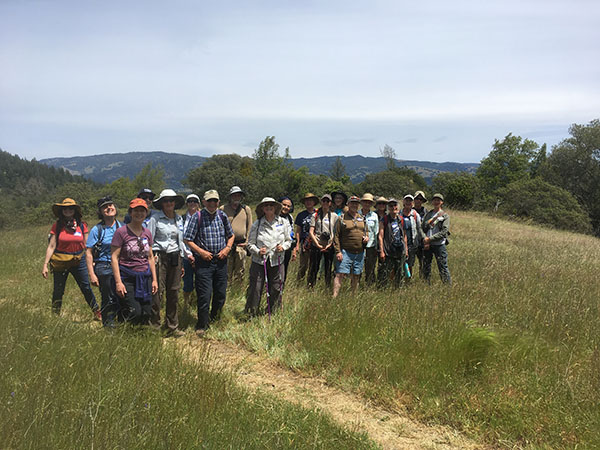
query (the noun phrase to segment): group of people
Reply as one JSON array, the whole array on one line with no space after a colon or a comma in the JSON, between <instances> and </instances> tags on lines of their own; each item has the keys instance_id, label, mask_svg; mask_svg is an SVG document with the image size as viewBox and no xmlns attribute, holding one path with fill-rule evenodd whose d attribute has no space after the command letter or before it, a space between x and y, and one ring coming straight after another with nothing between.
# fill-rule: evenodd
<instances>
[{"instance_id":1,"label":"group of people","mask_svg":"<svg viewBox=\"0 0 600 450\"><path fill-rule=\"evenodd\" d=\"M52 310L60 313L67 277L72 273L95 317L106 327L113 327L119 322L150 325L164 330L166 336L182 336L178 321L179 291L183 280L184 303L191 304L195 289L197 312L196 334L201 337L213 321L218 320L226 300L228 283L242 286L245 280L247 260L250 260L245 310L247 317L273 313L281 307L283 291L291 261L298 261L297 282L302 283L305 277L308 288L314 288L320 278L336 297L345 277L350 276L352 289L356 289L362 274L367 285L399 287L413 278L413 268L417 259L421 278L430 281L432 260L435 256L442 282L451 284L446 247L448 242L450 217L442 208L443 195L433 194L430 212L423 206L428 200L422 191L405 195L401 201L365 194L361 198L340 192L317 196L308 192L301 200L305 208L293 218L294 204L290 197L264 197L253 212L243 201L246 193L236 185L229 191L227 202L221 206L217 190L207 190L201 198L193 193L184 198L171 189L164 189L158 197L149 189L142 189L130 203L123 224L117 218L117 208L110 196L99 199L97 205L99 222L90 229L82 219L81 207L70 197L52 206L57 220L50 232L42 274L47 279L49 265L54 275ZM100 288L101 308L97 302L91 285ZM266 291L266 307L261 308L262 291ZM164 298L166 302L164 322L160 317ZM185 204L188 210L182 216L177 213Z\"/></svg>"}]
</instances>

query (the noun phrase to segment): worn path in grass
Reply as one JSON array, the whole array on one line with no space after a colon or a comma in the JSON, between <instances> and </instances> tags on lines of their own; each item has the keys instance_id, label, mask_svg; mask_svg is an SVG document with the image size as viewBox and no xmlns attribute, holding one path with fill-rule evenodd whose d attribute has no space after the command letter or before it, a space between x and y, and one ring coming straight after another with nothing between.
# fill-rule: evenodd
<instances>
[{"instance_id":1,"label":"worn path in grass","mask_svg":"<svg viewBox=\"0 0 600 450\"><path fill-rule=\"evenodd\" d=\"M282 367L270 360L234 344L222 341L189 339L164 340L179 346L181 350L191 358L206 358L206 345L211 363L217 367L233 372L241 384L253 389L269 392L287 401L309 408L318 409L329 415L338 423L351 430L366 432L371 439L386 449L480 449L485 447L472 442L457 432L444 427L432 427L421 424L400 413L386 410L374 405L364 398L328 385L324 379L304 376Z\"/></svg>"}]
</instances>

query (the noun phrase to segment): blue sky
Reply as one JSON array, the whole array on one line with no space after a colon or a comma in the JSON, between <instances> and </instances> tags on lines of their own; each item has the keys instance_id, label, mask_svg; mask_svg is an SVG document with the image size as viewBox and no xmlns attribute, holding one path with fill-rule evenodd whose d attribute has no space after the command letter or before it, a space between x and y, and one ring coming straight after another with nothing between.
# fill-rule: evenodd
<instances>
[{"instance_id":1,"label":"blue sky","mask_svg":"<svg viewBox=\"0 0 600 450\"><path fill-rule=\"evenodd\" d=\"M586 123L600 116L600 2L578 0L560 1L506 0L502 2L460 1L407 2L403 1L269 1L249 2L0 0L0 148L27 158L85 155L112 152L157 150L203 155L226 153L250 154L261 139L271 134L296 157L361 154L376 157L384 144L392 145L401 159L477 162L488 153L494 140L511 132L552 146L567 136L570 123Z\"/></svg>"}]
</instances>

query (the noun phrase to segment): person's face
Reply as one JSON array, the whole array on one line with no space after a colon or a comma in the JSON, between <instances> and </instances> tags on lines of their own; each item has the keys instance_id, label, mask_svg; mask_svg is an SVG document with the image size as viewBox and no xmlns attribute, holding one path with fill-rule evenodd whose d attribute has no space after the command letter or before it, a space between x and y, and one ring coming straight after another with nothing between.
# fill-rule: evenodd
<instances>
[{"instance_id":1,"label":"person's face","mask_svg":"<svg viewBox=\"0 0 600 450\"><path fill-rule=\"evenodd\" d=\"M291 209L292 205L291 201L289 199L285 199L281 202L282 204L282 206L281 213L284 214L284 215L289 213Z\"/></svg>"},{"instance_id":2,"label":"person's face","mask_svg":"<svg viewBox=\"0 0 600 450\"><path fill-rule=\"evenodd\" d=\"M413 207L413 201L409 199L403 199L403 205L405 209L412 209Z\"/></svg>"},{"instance_id":3,"label":"person's face","mask_svg":"<svg viewBox=\"0 0 600 450\"><path fill-rule=\"evenodd\" d=\"M191 215L197 211L199 206L199 202L195 199L191 198L193 199L188 199L187 202L186 201L188 211L190 214Z\"/></svg>"},{"instance_id":4,"label":"person's face","mask_svg":"<svg viewBox=\"0 0 600 450\"><path fill-rule=\"evenodd\" d=\"M240 193L235 193L230 196L230 202L231 204L236 206L239 205L242 199L242 194Z\"/></svg>"},{"instance_id":5,"label":"person's face","mask_svg":"<svg viewBox=\"0 0 600 450\"><path fill-rule=\"evenodd\" d=\"M144 207L140 206L136 206L131 212L131 214L132 222L139 223L141 224L146 217L147 213L147 211Z\"/></svg>"},{"instance_id":6,"label":"person's face","mask_svg":"<svg viewBox=\"0 0 600 450\"><path fill-rule=\"evenodd\" d=\"M336 207L341 207L343 204L344 198L342 195L338 194L336 196L335 194L334 200Z\"/></svg>"},{"instance_id":7,"label":"person's face","mask_svg":"<svg viewBox=\"0 0 600 450\"><path fill-rule=\"evenodd\" d=\"M386 204L382 202L376 204L376 209L381 212L385 212L386 206Z\"/></svg>"},{"instance_id":8,"label":"person's face","mask_svg":"<svg viewBox=\"0 0 600 450\"><path fill-rule=\"evenodd\" d=\"M62 207L62 211L63 215L66 219L70 219L73 218L75 211L74 207L70 206L64 206L66 207Z\"/></svg>"},{"instance_id":9,"label":"person's face","mask_svg":"<svg viewBox=\"0 0 600 450\"><path fill-rule=\"evenodd\" d=\"M103 206L102 206L101 210L101 214L102 214L104 218L115 217L116 215L116 208L114 204L110 203Z\"/></svg>"},{"instance_id":10,"label":"person's face","mask_svg":"<svg viewBox=\"0 0 600 450\"><path fill-rule=\"evenodd\" d=\"M204 205L208 211L212 214L216 211L219 205L219 201L216 199L210 199L204 201Z\"/></svg>"},{"instance_id":11,"label":"person's face","mask_svg":"<svg viewBox=\"0 0 600 450\"><path fill-rule=\"evenodd\" d=\"M372 203L372 202L368 200L364 200L360 202L363 210L365 211L369 211L371 209Z\"/></svg>"},{"instance_id":12,"label":"person's face","mask_svg":"<svg viewBox=\"0 0 600 450\"><path fill-rule=\"evenodd\" d=\"M152 196L148 194L142 194L139 198L143 199L146 203L149 209L151 207L151 203L152 203L153 196Z\"/></svg>"},{"instance_id":13,"label":"person's face","mask_svg":"<svg viewBox=\"0 0 600 450\"><path fill-rule=\"evenodd\" d=\"M442 206L443 202L442 200L436 197L437 198L432 199L432 205L433 205L435 209L439 209Z\"/></svg>"},{"instance_id":14,"label":"person's face","mask_svg":"<svg viewBox=\"0 0 600 450\"><path fill-rule=\"evenodd\" d=\"M355 213L358 211L359 203L360 202L354 201L348 203L348 207L350 212Z\"/></svg>"},{"instance_id":15,"label":"person's face","mask_svg":"<svg viewBox=\"0 0 600 450\"><path fill-rule=\"evenodd\" d=\"M310 209L314 208L315 204L315 203L314 199L306 199L304 202L305 208L310 210Z\"/></svg>"},{"instance_id":16,"label":"person's face","mask_svg":"<svg viewBox=\"0 0 600 450\"><path fill-rule=\"evenodd\" d=\"M398 203L391 203L387 205L388 211L388 212L392 214L397 215L399 211L399 207Z\"/></svg>"},{"instance_id":17,"label":"person's face","mask_svg":"<svg viewBox=\"0 0 600 450\"><path fill-rule=\"evenodd\" d=\"M263 206L263 211L266 217L273 217L275 212L275 205L271 203L268 203Z\"/></svg>"},{"instance_id":18,"label":"person's face","mask_svg":"<svg viewBox=\"0 0 600 450\"><path fill-rule=\"evenodd\" d=\"M174 211L175 207L175 199L171 197L167 197L162 200L162 208L165 213L171 213Z\"/></svg>"},{"instance_id":19,"label":"person's face","mask_svg":"<svg viewBox=\"0 0 600 450\"><path fill-rule=\"evenodd\" d=\"M419 196L420 197L416 197L414 202L417 209L420 209L422 207L423 203L423 199Z\"/></svg>"},{"instance_id":20,"label":"person's face","mask_svg":"<svg viewBox=\"0 0 600 450\"><path fill-rule=\"evenodd\" d=\"M331 201L327 198L323 198L322 200L321 198L321 204L323 208L324 211L328 211L330 209L331 205Z\"/></svg>"}]
</instances>

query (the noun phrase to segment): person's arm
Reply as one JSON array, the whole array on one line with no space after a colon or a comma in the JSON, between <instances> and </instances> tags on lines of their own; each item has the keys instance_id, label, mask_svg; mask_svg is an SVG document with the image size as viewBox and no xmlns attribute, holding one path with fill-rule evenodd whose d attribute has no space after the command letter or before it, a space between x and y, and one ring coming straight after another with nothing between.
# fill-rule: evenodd
<instances>
[{"instance_id":1,"label":"person's arm","mask_svg":"<svg viewBox=\"0 0 600 450\"><path fill-rule=\"evenodd\" d=\"M289 222L285 219L283 220L284 232L284 241L282 245L281 244L282 250L280 251L285 251L289 249L291 246L291 238L289 228Z\"/></svg>"},{"instance_id":2,"label":"person's arm","mask_svg":"<svg viewBox=\"0 0 600 450\"><path fill-rule=\"evenodd\" d=\"M156 272L155 261L154 255L152 249L153 248L149 248L148 262L149 262L150 269L152 276L152 283L151 288L153 296L158 290L158 284Z\"/></svg>"},{"instance_id":3,"label":"person's arm","mask_svg":"<svg viewBox=\"0 0 600 450\"><path fill-rule=\"evenodd\" d=\"M121 278L119 266L119 258L121 250L121 246L111 246L111 265L116 286L116 292L119 297L124 298L127 292Z\"/></svg>"},{"instance_id":4,"label":"person's arm","mask_svg":"<svg viewBox=\"0 0 600 450\"><path fill-rule=\"evenodd\" d=\"M379 227L378 235L379 249L379 256L381 260L385 260L385 254L383 242L384 237L385 227Z\"/></svg>"},{"instance_id":5,"label":"person's arm","mask_svg":"<svg viewBox=\"0 0 600 450\"><path fill-rule=\"evenodd\" d=\"M244 247L248 244L250 233L253 222L253 218L251 209L247 206L245 206L246 218L246 230L245 241L242 243L237 245L243 248Z\"/></svg>"},{"instance_id":6,"label":"person's arm","mask_svg":"<svg viewBox=\"0 0 600 450\"><path fill-rule=\"evenodd\" d=\"M444 239L446 239L448 235L450 218L448 214L443 214L442 218L443 218L440 231L434 234L430 237L430 241L438 241Z\"/></svg>"},{"instance_id":7,"label":"person's arm","mask_svg":"<svg viewBox=\"0 0 600 450\"><path fill-rule=\"evenodd\" d=\"M88 271L90 282L92 285L97 287L99 286L99 282L97 277L94 271L93 262L93 249L91 248L87 248L85 254L86 263Z\"/></svg>"},{"instance_id":8,"label":"person's arm","mask_svg":"<svg viewBox=\"0 0 600 450\"><path fill-rule=\"evenodd\" d=\"M421 218L419 214L416 214L416 225L418 237L419 242L423 242L426 236L423 230Z\"/></svg>"},{"instance_id":9,"label":"person's arm","mask_svg":"<svg viewBox=\"0 0 600 450\"><path fill-rule=\"evenodd\" d=\"M260 250L257 246L258 234L258 225L260 221L258 220L252 224L249 235L248 240L247 247L251 254L254 255L258 256Z\"/></svg>"},{"instance_id":10,"label":"person's arm","mask_svg":"<svg viewBox=\"0 0 600 450\"><path fill-rule=\"evenodd\" d=\"M226 247L221 250L217 255L218 259L226 259L234 245L235 237L232 226L228 218L222 212L223 216L219 219L219 217L216 217L215 220L220 220L222 219L225 230L225 236L227 240Z\"/></svg>"},{"instance_id":11,"label":"person's arm","mask_svg":"<svg viewBox=\"0 0 600 450\"><path fill-rule=\"evenodd\" d=\"M311 224L309 231L309 236L312 241L314 244L318 249L322 249L322 247L318 241L318 240L314 232L316 226Z\"/></svg>"},{"instance_id":12,"label":"person's arm","mask_svg":"<svg viewBox=\"0 0 600 450\"><path fill-rule=\"evenodd\" d=\"M336 254L336 258L340 261L344 258L341 252L341 220L338 220L336 223L334 235L334 250Z\"/></svg>"},{"instance_id":13,"label":"person's arm","mask_svg":"<svg viewBox=\"0 0 600 450\"><path fill-rule=\"evenodd\" d=\"M56 240L56 235L52 234L48 243L47 249L46 251L44 263L42 271L42 274L43 278L47 279L48 277L48 264L56 248L57 241Z\"/></svg>"},{"instance_id":14,"label":"person's arm","mask_svg":"<svg viewBox=\"0 0 600 450\"><path fill-rule=\"evenodd\" d=\"M200 256L203 260L208 261L212 260L212 253L199 247L194 241L194 240L199 232L199 228L198 213L195 213L189 220L186 227L184 231L184 242L190 249L194 253Z\"/></svg>"},{"instance_id":15,"label":"person's arm","mask_svg":"<svg viewBox=\"0 0 600 450\"><path fill-rule=\"evenodd\" d=\"M150 218L147 223L147 228L152 236L153 240L154 240L155 235L156 231L156 219L155 215L151 214Z\"/></svg>"}]
</instances>

